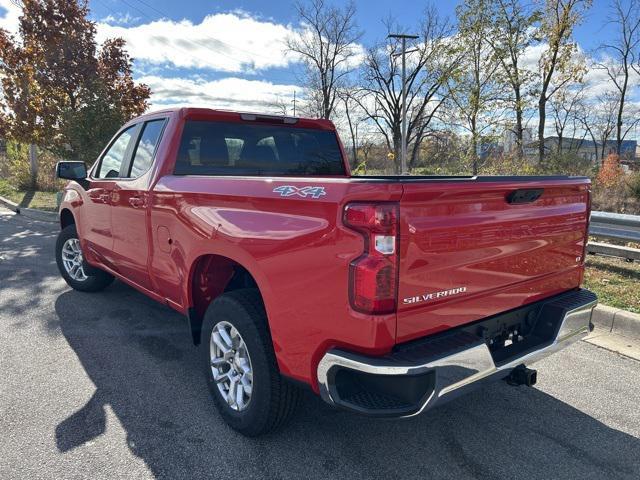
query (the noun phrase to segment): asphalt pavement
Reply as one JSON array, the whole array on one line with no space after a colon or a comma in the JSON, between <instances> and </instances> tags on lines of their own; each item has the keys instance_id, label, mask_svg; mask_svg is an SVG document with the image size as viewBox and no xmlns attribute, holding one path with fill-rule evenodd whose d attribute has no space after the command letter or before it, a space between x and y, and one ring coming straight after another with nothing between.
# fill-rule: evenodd
<instances>
[{"instance_id":1,"label":"asphalt pavement","mask_svg":"<svg viewBox=\"0 0 640 480\"><path fill-rule=\"evenodd\" d=\"M215 412L191 343L185 318L118 282L96 295L71 291L58 275L53 254L57 225L29 220L0 209L0 479L147 478L174 479L182 478L393 479L640 479L640 362L582 341L536 365L539 383L533 388L511 387L502 381L415 418L403 420L372 419L334 410L308 392L292 424L274 435L248 440L228 428Z\"/></svg>"}]
</instances>

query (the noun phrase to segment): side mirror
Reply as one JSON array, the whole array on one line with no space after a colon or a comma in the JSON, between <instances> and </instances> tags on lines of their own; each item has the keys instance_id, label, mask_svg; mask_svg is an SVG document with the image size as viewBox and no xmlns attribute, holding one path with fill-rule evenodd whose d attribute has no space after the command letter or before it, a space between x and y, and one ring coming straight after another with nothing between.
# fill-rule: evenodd
<instances>
[{"instance_id":1,"label":"side mirror","mask_svg":"<svg viewBox=\"0 0 640 480\"><path fill-rule=\"evenodd\" d=\"M87 178L87 169L85 163L81 161L59 161L56 166L56 176L61 179L73 180L81 182Z\"/></svg>"}]
</instances>

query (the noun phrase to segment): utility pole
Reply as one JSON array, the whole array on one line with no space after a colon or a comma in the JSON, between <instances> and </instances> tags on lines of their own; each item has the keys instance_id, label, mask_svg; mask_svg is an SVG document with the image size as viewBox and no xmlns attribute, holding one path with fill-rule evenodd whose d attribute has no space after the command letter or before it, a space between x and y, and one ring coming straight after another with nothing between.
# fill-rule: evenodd
<instances>
[{"instance_id":1,"label":"utility pole","mask_svg":"<svg viewBox=\"0 0 640 480\"><path fill-rule=\"evenodd\" d=\"M406 99L406 52L406 43L407 39L417 39L418 35L398 34L389 34L387 38L394 38L401 39L402 45L402 72L401 76L402 86L402 110L401 133L401 175L408 175L407 164L407 142Z\"/></svg>"}]
</instances>

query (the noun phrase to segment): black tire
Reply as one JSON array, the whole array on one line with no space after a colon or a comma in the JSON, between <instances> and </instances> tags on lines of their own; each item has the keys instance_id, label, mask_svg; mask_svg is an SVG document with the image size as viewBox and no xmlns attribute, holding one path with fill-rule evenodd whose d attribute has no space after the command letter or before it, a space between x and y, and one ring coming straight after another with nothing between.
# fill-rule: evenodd
<instances>
[{"instance_id":1,"label":"black tire","mask_svg":"<svg viewBox=\"0 0 640 480\"><path fill-rule=\"evenodd\" d=\"M64 266L62 256L62 249L66 242L71 239L79 239L75 225L71 224L64 228L58 236L56 243L56 262L61 275L69 286L76 290L87 292L96 292L102 290L112 283L114 279L113 276L97 268L89 266L86 262L83 262L83 269L86 276L85 280L78 280L71 277Z\"/></svg>"},{"instance_id":2,"label":"black tire","mask_svg":"<svg viewBox=\"0 0 640 480\"><path fill-rule=\"evenodd\" d=\"M220 414L227 424L243 435L253 437L271 432L285 424L295 411L299 402L300 394L299 388L283 378L280 374L274 353L265 310L259 292L255 289L240 289L223 294L213 301L206 311L203 323L201 348L202 352L202 360L208 384L215 404ZM213 328L221 321L228 322L237 330L245 344L250 357L253 376L251 398L244 410L238 411L230 407L219 390L214 380L211 366L210 345Z\"/></svg>"}]
</instances>

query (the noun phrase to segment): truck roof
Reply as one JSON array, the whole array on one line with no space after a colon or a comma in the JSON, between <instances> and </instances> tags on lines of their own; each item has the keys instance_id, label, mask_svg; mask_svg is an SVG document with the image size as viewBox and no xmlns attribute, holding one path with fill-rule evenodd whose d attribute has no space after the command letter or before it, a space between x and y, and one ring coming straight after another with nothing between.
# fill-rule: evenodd
<instances>
[{"instance_id":1,"label":"truck roof","mask_svg":"<svg viewBox=\"0 0 640 480\"><path fill-rule=\"evenodd\" d=\"M146 113L133 119L128 123L165 114L176 114L185 119L208 120L214 120L234 122L257 121L271 123L282 123L294 125L304 128L320 129L325 130L335 130L335 125L330 120L288 116L256 112L240 111L207 108L203 107L175 107Z\"/></svg>"}]
</instances>

